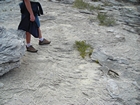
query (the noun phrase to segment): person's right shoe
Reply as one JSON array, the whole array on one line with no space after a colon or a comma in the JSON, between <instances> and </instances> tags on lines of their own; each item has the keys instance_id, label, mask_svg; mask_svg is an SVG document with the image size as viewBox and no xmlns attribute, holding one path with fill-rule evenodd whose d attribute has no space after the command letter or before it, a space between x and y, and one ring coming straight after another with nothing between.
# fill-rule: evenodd
<instances>
[{"instance_id":1,"label":"person's right shoe","mask_svg":"<svg viewBox=\"0 0 140 105\"><path fill-rule=\"evenodd\" d=\"M36 50L32 45L28 47L26 46L27 51L30 52L35 53L39 50Z\"/></svg>"},{"instance_id":2,"label":"person's right shoe","mask_svg":"<svg viewBox=\"0 0 140 105\"><path fill-rule=\"evenodd\" d=\"M51 43L51 41L49 41L44 38L43 41L39 41L39 45L46 45Z\"/></svg>"}]
</instances>

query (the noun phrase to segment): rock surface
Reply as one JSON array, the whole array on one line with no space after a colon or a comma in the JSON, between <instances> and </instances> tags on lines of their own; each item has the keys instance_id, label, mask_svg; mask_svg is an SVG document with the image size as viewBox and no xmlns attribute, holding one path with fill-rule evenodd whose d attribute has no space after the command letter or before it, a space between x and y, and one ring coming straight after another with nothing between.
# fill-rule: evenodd
<instances>
[{"instance_id":1,"label":"rock surface","mask_svg":"<svg viewBox=\"0 0 140 105\"><path fill-rule=\"evenodd\" d=\"M58 3L51 2L44 0L39 0L43 7L45 15L40 17L43 36L52 41L51 45L45 46L38 46L38 39L32 38L32 45L39 50L37 54L34 54L26 52L22 60L20 68L15 69L0 78L0 104L3 105L139 105L140 103L140 68L140 47L139 36L136 30L128 24L126 24L126 20L123 16L125 15L120 10L128 10L130 9L135 12L133 16L136 17L135 13L140 13L136 10L137 6L113 0L109 0L114 6L104 6L105 10L99 12L106 12L111 15L115 18L117 25L109 27L99 25L99 21L97 19L97 11L80 10L75 8L70 4ZM16 0L10 3L6 3L0 4L0 24L7 28L12 28L16 29L19 23L20 19L20 13L18 5L20 1ZM91 58L87 57L84 59L81 58L78 51L73 47L75 41L80 41L84 40L91 45L94 49L94 51ZM94 5L103 4L103 2L92 2L89 0L86 1ZM94 60L98 60L99 64L94 62ZM128 12L127 18L131 17Z\"/></svg>"},{"instance_id":2,"label":"rock surface","mask_svg":"<svg viewBox=\"0 0 140 105\"><path fill-rule=\"evenodd\" d=\"M11 28L11 30L7 30L4 28L0 27L0 76L1 76L11 70L17 67L19 67L21 58L25 53L25 47L24 40L25 32L21 31L12 30Z\"/></svg>"}]
</instances>

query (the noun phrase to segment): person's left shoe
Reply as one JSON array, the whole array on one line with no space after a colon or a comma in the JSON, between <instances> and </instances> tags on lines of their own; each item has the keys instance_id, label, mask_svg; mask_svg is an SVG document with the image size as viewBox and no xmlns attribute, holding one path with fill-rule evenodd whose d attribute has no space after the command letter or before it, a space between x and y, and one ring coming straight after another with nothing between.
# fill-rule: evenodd
<instances>
[{"instance_id":1,"label":"person's left shoe","mask_svg":"<svg viewBox=\"0 0 140 105\"><path fill-rule=\"evenodd\" d=\"M51 43L51 41L49 41L44 38L43 41L39 41L39 45L46 45Z\"/></svg>"}]
</instances>

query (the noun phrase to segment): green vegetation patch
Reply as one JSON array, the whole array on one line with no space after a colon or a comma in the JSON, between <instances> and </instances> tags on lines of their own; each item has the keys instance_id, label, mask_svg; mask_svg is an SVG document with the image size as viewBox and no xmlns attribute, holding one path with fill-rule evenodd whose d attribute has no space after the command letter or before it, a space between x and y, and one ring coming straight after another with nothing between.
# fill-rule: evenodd
<instances>
[{"instance_id":1,"label":"green vegetation patch","mask_svg":"<svg viewBox=\"0 0 140 105\"><path fill-rule=\"evenodd\" d=\"M75 7L79 9L84 9L88 8L89 4L84 2L83 0L75 0L74 4L74 8Z\"/></svg>"},{"instance_id":2,"label":"green vegetation patch","mask_svg":"<svg viewBox=\"0 0 140 105\"><path fill-rule=\"evenodd\" d=\"M92 54L93 50L93 47L92 49L91 45L85 43L87 42L84 41L75 41L74 47L80 52L80 56L83 58L85 58L86 55L90 55L89 56Z\"/></svg>"},{"instance_id":3,"label":"green vegetation patch","mask_svg":"<svg viewBox=\"0 0 140 105\"><path fill-rule=\"evenodd\" d=\"M95 7L94 6L89 4L90 3L87 3L82 0L75 0L74 4L74 8L75 7L79 9L87 9L91 11L97 9L95 10L100 10L103 9L99 6Z\"/></svg>"},{"instance_id":4,"label":"green vegetation patch","mask_svg":"<svg viewBox=\"0 0 140 105\"><path fill-rule=\"evenodd\" d=\"M115 25L115 19L112 17L107 16L106 13L98 13L97 17L100 22L100 25L111 26Z\"/></svg>"}]
</instances>

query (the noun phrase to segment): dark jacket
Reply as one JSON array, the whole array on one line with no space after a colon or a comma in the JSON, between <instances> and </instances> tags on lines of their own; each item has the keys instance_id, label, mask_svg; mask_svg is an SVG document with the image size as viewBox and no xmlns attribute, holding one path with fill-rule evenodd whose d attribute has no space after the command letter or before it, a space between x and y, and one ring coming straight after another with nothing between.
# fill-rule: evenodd
<instances>
[{"instance_id":1,"label":"dark jacket","mask_svg":"<svg viewBox=\"0 0 140 105\"><path fill-rule=\"evenodd\" d=\"M21 21L18 27L19 30L23 30L30 33L31 34L35 37L38 38L39 37L39 33L38 29L39 27L35 21L34 22L30 21L30 15L26 7L24 2L23 2L19 4L21 13L22 15ZM38 16L43 15L43 10L39 2L31 2L31 6L35 17Z\"/></svg>"}]
</instances>

